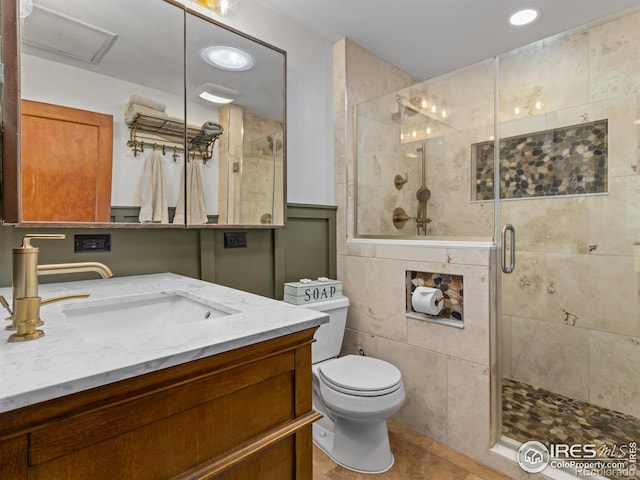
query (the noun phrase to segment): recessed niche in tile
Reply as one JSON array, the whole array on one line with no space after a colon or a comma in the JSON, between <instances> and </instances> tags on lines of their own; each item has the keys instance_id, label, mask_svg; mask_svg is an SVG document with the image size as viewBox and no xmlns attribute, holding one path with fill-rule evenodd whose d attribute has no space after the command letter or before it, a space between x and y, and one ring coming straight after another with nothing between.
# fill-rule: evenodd
<instances>
[{"instance_id":1,"label":"recessed niche in tile","mask_svg":"<svg viewBox=\"0 0 640 480\"><path fill-rule=\"evenodd\" d=\"M500 197L506 199L546 197L606 193L607 189L608 161L608 121L605 119L596 121L501 139L499 143L500 151ZM492 200L494 196L494 141L488 141L471 145L473 174L472 199L479 201Z\"/></svg>"},{"instance_id":2,"label":"recessed niche in tile","mask_svg":"<svg viewBox=\"0 0 640 480\"><path fill-rule=\"evenodd\" d=\"M464 301L463 276L432 272L428 272L406 271L406 279L407 285L406 292L406 314L421 315L425 320L438 321L442 323L459 327L463 327L464 313ZM443 292L444 302L444 306L438 315L434 316L427 315L416 312L413 308L411 300L413 293L418 286L422 286L439 289Z\"/></svg>"}]
</instances>

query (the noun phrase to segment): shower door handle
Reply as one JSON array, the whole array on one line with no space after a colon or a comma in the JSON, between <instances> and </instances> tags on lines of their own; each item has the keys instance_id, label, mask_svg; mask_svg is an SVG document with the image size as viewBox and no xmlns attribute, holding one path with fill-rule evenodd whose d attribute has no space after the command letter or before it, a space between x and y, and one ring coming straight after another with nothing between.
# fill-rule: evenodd
<instances>
[{"instance_id":1,"label":"shower door handle","mask_svg":"<svg viewBox=\"0 0 640 480\"><path fill-rule=\"evenodd\" d=\"M502 246L501 267L502 271L507 274L511 274L514 270L515 266L515 230L512 224L505 224L502 230ZM510 261L509 267L506 264L506 258L507 254L506 250L507 240L507 233L510 232L509 239Z\"/></svg>"}]
</instances>

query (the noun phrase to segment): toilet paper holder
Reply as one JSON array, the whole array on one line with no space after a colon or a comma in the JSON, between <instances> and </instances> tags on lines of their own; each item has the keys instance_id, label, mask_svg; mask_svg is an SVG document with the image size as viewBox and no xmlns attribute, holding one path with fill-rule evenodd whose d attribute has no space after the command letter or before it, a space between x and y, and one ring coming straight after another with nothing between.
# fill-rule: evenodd
<instances>
[{"instance_id":1,"label":"toilet paper holder","mask_svg":"<svg viewBox=\"0 0 640 480\"><path fill-rule=\"evenodd\" d=\"M436 272L428 272L407 270L405 287L406 299L405 317L416 320L464 329L464 315L463 276L448 273ZM414 297L418 300L414 304Z\"/></svg>"},{"instance_id":2,"label":"toilet paper holder","mask_svg":"<svg viewBox=\"0 0 640 480\"><path fill-rule=\"evenodd\" d=\"M432 316L438 316L444 307L444 294L442 290L436 287L417 286L411 295L411 304L412 310L418 313L426 314Z\"/></svg>"}]
</instances>

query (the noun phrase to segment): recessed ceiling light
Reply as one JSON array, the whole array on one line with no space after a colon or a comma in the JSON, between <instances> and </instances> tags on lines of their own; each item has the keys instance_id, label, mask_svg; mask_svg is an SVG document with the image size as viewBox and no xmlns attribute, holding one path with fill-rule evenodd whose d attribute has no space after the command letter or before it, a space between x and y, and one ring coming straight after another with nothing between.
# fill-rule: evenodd
<instances>
[{"instance_id":1,"label":"recessed ceiling light","mask_svg":"<svg viewBox=\"0 0 640 480\"><path fill-rule=\"evenodd\" d=\"M509 21L512 25L516 26L520 26L528 24L532 22L536 19L538 15L538 11L531 8L518 11L511 16Z\"/></svg>"},{"instance_id":2,"label":"recessed ceiling light","mask_svg":"<svg viewBox=\"0 0 640 480\"><path fill-rule=\"evenodd\" d=\"M208 92L203 92L199 94L199 97L210 102L220 104L225 104L233 102L233 98L228 98L212 94Z\"/></svg>"},{"instance_id":3,"label":"recessed ceiling light","mask_svg":"<svg viewBox=\"0 0 640 480\"><path fill-rule=\"evenodd\" d=\"M205 83L196 89L194 93L204 100L218 104L225 104L233 102L240 94L239 91L215 84L211 83Z\"/></svg>"},{"instance_id":4,"label":"recessed ceiling light","mask_svg":"<svg viewBox=\"0 0 640 480\"><path fill-rule=\"evenodd\" d=\"M205 61L214 67L230 71L245 71L251 69L254 64L254 60L248 53L235 47L221 46L213 46L203 49L202 56Z\"/></svg>"}]
</instances>

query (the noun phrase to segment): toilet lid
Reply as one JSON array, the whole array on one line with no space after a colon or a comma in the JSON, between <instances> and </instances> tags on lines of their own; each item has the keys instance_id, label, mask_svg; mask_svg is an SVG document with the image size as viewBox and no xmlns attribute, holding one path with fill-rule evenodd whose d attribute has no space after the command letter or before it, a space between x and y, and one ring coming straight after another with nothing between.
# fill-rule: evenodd
<instances>
[{"instance_id":1,"label":"toilet lid","mask_svg":"<svg viewBox=\"0 0 640 480\"><path fill-rule=\"evenodd\" d=\"M319 369L319 374L324 383L331 388L344 393L357 396L375 396L384 395L396 391L401 386L401 372L393 365L387 362L369 357L349 355L322 364Z\"/></svg>"}]
</instances>

